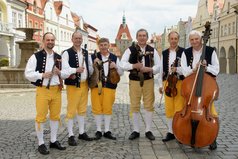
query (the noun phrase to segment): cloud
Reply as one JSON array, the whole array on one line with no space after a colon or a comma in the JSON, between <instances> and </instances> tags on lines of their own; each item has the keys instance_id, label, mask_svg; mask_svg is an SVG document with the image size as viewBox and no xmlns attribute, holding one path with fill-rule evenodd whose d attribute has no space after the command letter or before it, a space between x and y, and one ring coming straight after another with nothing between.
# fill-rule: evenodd
<instances>
[{"instance_id":1,"label":"cloud","mask_svg":"<svg viewBox=\"0 0 238 159\"><path fill-rule=\"evenodd\" d=\"M147 29L150 34L154 33L161 34L166 26L176 25L180 18L185 21L190 16L195 17L196 12L197 8L198 0L146 0L148 1L142 0L88 0L86 1L70 0L71 6L71 10L82 16L86 22L92 25L97 28L100 36L108 37L112 43L114 42L119 26L122 22L123 11L125 11L126 18L126 22L128 25L133 38L135 37L135 33L138 29L143 28Z\"/></svg>"}]
</instances>

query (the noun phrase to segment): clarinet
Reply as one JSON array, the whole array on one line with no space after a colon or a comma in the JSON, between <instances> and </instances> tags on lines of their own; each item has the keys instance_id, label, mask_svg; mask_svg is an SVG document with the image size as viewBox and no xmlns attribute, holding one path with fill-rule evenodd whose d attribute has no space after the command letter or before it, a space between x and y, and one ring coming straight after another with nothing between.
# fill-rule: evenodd
<instances>
[{"instance_id":1,"label":"clarinet","mask_svg":"<svg viewBox=\"0 0 238 159\"><path fill-rule=\"evenodd\" d=\"M48 90L50 88L50 84L53 76L52 74L52 77L50 79L49 77L48 83L46 87ZM51 73L53 74L53 72L55 65L56 67L56 62L54 62L54 64L52 68Z\"/></svg>"},{"instance_id":2,"label":"clarinet","mask_svg":"<svg viewBox=\"0 0 238 159\"><path fill-rule=\"evenodd\" d=\"M80 73L76 73L76 87L80 87L81 75ZM81 66L82 68L84 66L85 56L86 54L87 44L84 45L84 50L82 52L83 58Z\"/></svg>"}]
</instances>

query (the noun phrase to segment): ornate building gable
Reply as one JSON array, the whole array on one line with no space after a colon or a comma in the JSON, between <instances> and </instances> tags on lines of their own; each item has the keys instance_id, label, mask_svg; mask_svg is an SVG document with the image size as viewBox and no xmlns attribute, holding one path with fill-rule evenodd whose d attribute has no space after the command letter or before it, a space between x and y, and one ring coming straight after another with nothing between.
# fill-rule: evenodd
<instances>
[{"instance_id":1,"label":"ornate building gable","mask_svg":"<svg viewBox=\"0 0 238 159\"><path fill-rule=\"evenodd\" d=\"M208 1L210 0L199 0L198 7L197 11L196 16L193 22L193 29L195 29L201 31L203 30L204 26L204 24L207 22L205 21L210 21L211 16L210 15L208 11L208 7L209 9L208 4L209 4Z\"/></svg>"}]
</instances>

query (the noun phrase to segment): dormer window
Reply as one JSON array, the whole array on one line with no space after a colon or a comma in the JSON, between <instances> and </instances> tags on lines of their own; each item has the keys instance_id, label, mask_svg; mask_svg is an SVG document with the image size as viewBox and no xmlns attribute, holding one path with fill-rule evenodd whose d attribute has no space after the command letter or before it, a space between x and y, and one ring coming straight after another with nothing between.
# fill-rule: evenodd
<instances>
[{"instance_id":1,"label":"dormer window","mask_svg":"<svg viewBox=\"0 0 238 159\"><path fill-rule=\"evenodd\" d=\"M35 0L34 2L33 7L33 11L36 15L38 11L37 5Z\"/></svg>"}]
</instances>

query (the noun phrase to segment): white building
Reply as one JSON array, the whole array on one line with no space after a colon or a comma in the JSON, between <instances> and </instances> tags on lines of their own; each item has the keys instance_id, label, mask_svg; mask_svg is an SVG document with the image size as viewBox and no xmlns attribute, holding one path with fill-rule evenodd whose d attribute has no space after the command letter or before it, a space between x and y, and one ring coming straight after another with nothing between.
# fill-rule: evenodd
<instances>
[{"instance_id":1,"label":"white building","mask_svg":"<svg viewBox=\"0 0 238 159\"><path fill-rule=\"evenodd\" d=\"M0 0L0 51L0 57L5 57L9 59L9 66L12 67L16 67L19 65L20 59L20 50L18 44L14 43L17 41L21 41L25 38L25 34L21 31L17 31L16 28L25 27L25 12L26 4L23 2L19 0L13 0L15 1L9 0Z\"/></svg>"},{"instance_id":2,"label":"white building","mask_svg":"<svg viewBox=\"0 0 238 159\"><path fill-rule=\"evenodd\" d=\"M75 30L74 22L72 17L70 7L69 0L63 0L59 1L53 0L48 0L46 3L44 10L45 12L45 32L51 32L55 34L56 38L56 44L54 50L59 53L60 53L64 50L67 49L72 46L71 38L72 34Z\"/></svg>"}]
</instances>

